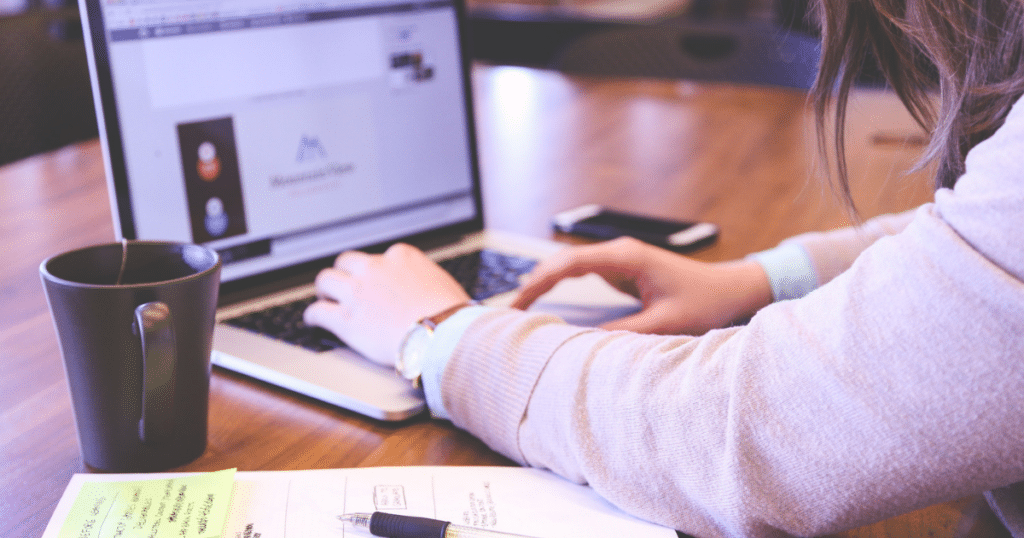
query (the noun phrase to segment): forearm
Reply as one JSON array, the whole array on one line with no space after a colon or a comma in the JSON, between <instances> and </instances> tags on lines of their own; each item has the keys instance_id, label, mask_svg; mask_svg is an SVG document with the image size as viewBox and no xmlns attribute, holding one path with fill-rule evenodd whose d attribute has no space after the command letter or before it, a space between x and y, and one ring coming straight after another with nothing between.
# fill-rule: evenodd
<instances>
[{"instance_id":1,"label":"forearm","mask_svg":"<svg viewBox=\"0 0 1024 538\"><path fill-rule=\"evenodd\" d=\"M552 469L571 479L588 483L616 505L641 517L703 536L813 534L848 528L1023 478L1019 452L1024 443L1022 432L1004 431L1024 405L1024 381L1004 376L1007 361L1023 350L1005 343L1024 330L1024 296L1000 302L1000 308L978 310L972 295L980 277L997 279L958 237L932 218L911 236L877 245L845 275L803 299L767 306L746 327L714 331L700 338L650 336L567 327L549 319L516 312L492 312L476 321L456 350L444 377L446 399L455 422L519 462ZM977 324L1000 332L976 339Z\"/></svg>"}]
</instances>

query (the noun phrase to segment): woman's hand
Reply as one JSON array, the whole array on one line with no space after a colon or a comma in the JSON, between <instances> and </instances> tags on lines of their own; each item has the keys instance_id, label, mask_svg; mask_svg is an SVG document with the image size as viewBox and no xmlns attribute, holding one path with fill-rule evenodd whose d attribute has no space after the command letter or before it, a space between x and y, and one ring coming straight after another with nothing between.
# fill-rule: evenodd
<instances>
[{"instance_id":1,"label":"woman's hand","mask_svg":"<svg viewBox=\"0 0 1024 538\"><path fill-rule=\"evenodd\" d=\"M603 328L662 334L701 334L711 329L725 326L734 321L748 317L773 300L770 284L759 264L747 260L719 263L703 263L628 237L610 241L566 249L539 264L529 276L512 306L524 309L564 278L596 273L618 289L640 299L643 306L638 313L606 323Z\"/></svg>"},{"instance_id":2,"label":"woman's hand","mask_svg":"<svg viewBox=\"0 0 1024 538\"><path fill-rule=\"evenodd\" d=\"M419 250L406 244L396 244L379 256L355 251L342 253L336 260L334 267L321 271L315 282L320 299L307 308L303 317L307 324L324 328L334 333L354 349L375 362L386 365L394 364L402 338L410 326L421 318L435 314L469 299L465 291L451 276Z\"/></svg>"}]
</instances>

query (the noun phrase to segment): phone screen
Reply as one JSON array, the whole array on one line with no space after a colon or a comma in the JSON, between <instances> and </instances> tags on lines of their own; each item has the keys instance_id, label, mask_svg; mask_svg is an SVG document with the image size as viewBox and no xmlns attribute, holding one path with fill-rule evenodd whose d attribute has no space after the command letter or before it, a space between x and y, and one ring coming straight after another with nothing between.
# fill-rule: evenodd
<instances>
[{"instance_id":1,"label":"phone screen","mask_svg":"<svg viewBox=\"0 0 1024 538\"><path fill-rule=\"evenodd\" d=\"M630 236L649 243L678 250L695 248L713 240L717 235L718 227L708 223L669 220L618 211L591 205L585 206L556 215L554 222L556 230L596 239L612 239L623 236Z\"/></svg>"},{"instance_id":2,"label":"phone screen","mask_svg":"<svg viewBox=\"0 0 1024 538\"><path fill-rule=\"evenodd\" d=\"M609 232L618 231L617 235L629 235L629 232L667 236L686 229L694 225L696 223L665 220L609 211L605 211L580 221L575 225L587 227L609 227Z\"/></svg>"}]
</instances>

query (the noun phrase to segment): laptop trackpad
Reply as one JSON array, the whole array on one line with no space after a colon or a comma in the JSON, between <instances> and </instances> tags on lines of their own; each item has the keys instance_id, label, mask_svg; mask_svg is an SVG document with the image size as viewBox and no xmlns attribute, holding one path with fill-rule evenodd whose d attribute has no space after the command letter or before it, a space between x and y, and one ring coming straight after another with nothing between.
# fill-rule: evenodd
<instances>
[{"instance_id":1,"label":"laptop trackpad","mask_svg":"<svg viewBox=\"0 0 1024 538\"><path fill-rule=\"evenodd\" d=\"M563 319L570 324L582 326L597 326L609 321L632 314L640 310L641 304L639 300L614 288L600 277L595 274L589 274L581 277L565 279L540 298L530 307L530 311L550 313Z\"/></svg>"}]
</instances>

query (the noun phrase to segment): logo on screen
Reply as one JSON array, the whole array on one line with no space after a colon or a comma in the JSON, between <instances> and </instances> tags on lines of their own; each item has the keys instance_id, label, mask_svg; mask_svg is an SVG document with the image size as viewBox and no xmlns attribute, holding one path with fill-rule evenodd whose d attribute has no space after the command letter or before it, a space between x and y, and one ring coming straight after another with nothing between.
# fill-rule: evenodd
<instances>
[{"instance_id":1,"label":"logo on screen","mask_svg":"<svg viewBox=\"0 0 1024 538\"><path fill-rule=\"evenodd\" d=\"M327 157L327 153L320 141L318 137L313 137L303 136L300 141L296 159L298 163L315 159L322 159Z\"/></svg>"}]
</instances>

